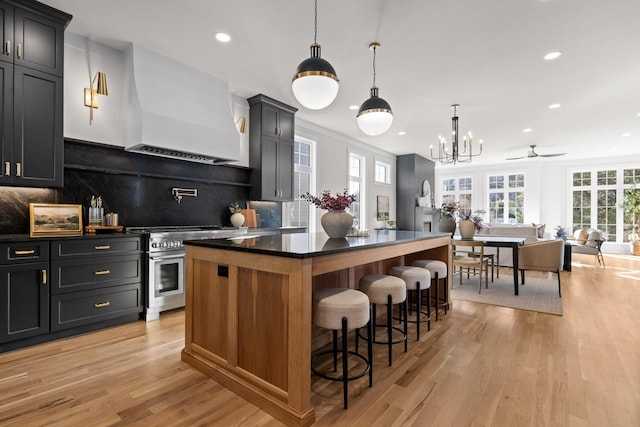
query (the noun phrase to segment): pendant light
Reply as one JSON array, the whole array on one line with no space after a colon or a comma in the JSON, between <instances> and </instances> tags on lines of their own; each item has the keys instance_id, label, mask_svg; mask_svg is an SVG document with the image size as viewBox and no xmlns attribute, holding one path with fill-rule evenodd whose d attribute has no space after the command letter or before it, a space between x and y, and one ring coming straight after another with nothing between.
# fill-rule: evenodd
<instances>
[{"instance_id":1,"label":"pendant light","mask_svg":"<svg viewBox=\"0 0 640 427\"><path fill-rule=\"evenodd\" d=\"M335 70L329 62L321 58L321 48L317 41L317 0L315 0L314 17L314 43L310 46L311 56L307 59L300 63L292 80L292 88L294 95L298 102L308 109L317 110L323 109L331 104L337 96L339 85Z\"/></svg>"},{"instance_id":2,"label":"pendant light","mask_svg":"<svg viewBox=\"0 0 640 427\"><path fill-rule=\"evenodd\" d=\"M373 52L373 84L370 91L370 98L365 101L361 106L357 115L357 122L360 129L366 134L371 136L375 136L383 134L389 129L393 121L393 114L390 105L383 99L378 96L378 88L375 83L376 75L375 63L376 55L376 51L380 46L378 42L373 42L368 46Z\"/></svg>"}]
</instances>

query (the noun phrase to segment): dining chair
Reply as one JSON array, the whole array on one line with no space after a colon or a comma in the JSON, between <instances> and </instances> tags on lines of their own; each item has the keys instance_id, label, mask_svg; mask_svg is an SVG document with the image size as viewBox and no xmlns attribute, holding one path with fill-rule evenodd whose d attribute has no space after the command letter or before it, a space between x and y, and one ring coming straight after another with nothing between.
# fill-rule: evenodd
<instances>
[{"instance_id":1,"label":"dining chair","mask_svg":"<svg viewBox=\"0 0 640 427\"><path fill-rule=\"evenodd\" d=\"M484 256L484 242L470 240L466 241L462 240L457 240L453 242L453 269L455 274L456 268L457 266L459 268L460 280L460 285L462 285L462 281L463 269L467 268L467 275L472 268L474 272L478 272L478 293L481 293L481 288L483 273L484 271L485 287L488 288L488 258ZM475 252L475 255L470 255L471 252Z\"/></svg>"}]
</instances>

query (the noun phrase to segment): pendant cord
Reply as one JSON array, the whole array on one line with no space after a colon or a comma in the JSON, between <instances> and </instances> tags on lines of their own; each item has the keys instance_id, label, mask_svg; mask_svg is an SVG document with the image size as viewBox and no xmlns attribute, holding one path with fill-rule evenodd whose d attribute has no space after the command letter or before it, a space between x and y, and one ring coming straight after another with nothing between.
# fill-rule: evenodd
<instances>
[{"instance_id":1,"label":"pendant cord","mask_svg":"<svg viewBox=\"0 0 640 427\"><path fill-rule=\"evenodd\" d=\"M376 84L376 51L377 49L374 45L373 50L373 87L377 86L376 85L375 82Z\"/></svg>"},{"instance_id":2,"label":"pendant cord","mask_svg":"<svg viewBox=\"0 0 640 427\"><path fill-rule=\"evenodd\" d=\"M315 0L314 13L314 44L317 44L317 0Z\"/></svg>"}]
</instances>

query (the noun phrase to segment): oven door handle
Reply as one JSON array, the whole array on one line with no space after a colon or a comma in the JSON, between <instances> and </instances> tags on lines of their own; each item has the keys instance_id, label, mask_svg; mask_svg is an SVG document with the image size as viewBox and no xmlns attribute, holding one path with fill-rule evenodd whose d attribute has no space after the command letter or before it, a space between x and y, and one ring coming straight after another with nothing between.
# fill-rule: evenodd
<instances>
[{"instance_id":1,"label":"oven door handle","mask_svg":"<svg viewBox=\"0 0 640 427\"><path fill-rule=\"evenodd\" d=\"M182 254L172 255L164 255L157 257L150 256L150 259L156 261L164 260L169 259L173 259L184 258L185 256L185 254L183 252Z\"/></svg>"}]
</instances>

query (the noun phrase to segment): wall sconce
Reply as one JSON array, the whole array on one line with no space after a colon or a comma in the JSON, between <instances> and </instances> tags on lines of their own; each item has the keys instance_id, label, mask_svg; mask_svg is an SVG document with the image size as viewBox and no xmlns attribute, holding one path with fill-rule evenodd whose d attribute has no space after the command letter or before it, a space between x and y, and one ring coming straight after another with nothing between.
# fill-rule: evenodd
<instances>
[{"instance_id":1,"label":"wall sconce","mask_svg":"<svg viewBox=\"0 0 640 427\"><path fill-rule=\"evenodd\" d=\"M246 117L242 116L233 124L235 124L240 134L245 134L246 130Z\"/></svg>"},{"instance_id":2,"label":"wall sconce","mask_svg":"<svg viewBox=\"0 0 640 427\"><path fill-rule=\"evenodd\" d=\"M98 71L95 75L91 83L91 88L84 88L84 105L90 108L90 124L93 119L93 110L99 107L97 99L97 95L103 95L108 96L107 84L106 79L106 74ZM97 84L95 90L94 87L97 80Z\"/></svg>"}]
</instances>

